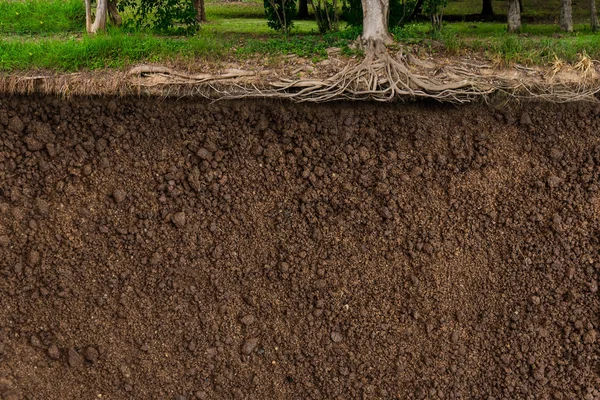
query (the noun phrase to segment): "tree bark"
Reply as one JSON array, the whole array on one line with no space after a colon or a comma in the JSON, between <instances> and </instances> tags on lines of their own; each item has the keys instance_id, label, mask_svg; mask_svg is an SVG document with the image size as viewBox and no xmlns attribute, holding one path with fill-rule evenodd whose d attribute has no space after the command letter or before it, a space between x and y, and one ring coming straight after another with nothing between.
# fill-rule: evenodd
<instances>
[{"instance_id":1,"label":"tree bark","mask_svg":"<svg viewBox=\"0 0 600 400\"><path fill-rule=\"evenodd\" d=\"M91 33L92 22L91 7L91 0L85 0L86 23L86 32Z\"/></svg>"},{"instance_id":2,"label":"tree bark","mask_svg":"<svg viewBox=\"0 0 600 400\"><path fill-rule=\"evenodd\" d=\"M120 15L119 14L117 7L117 1L119 0L108 0L108 11L111 22L116 26L121 26L122 24L122 19Z\"/></svg>"},{"instance_id":3,"label":"tree bark","mask_svg":"<svg viewBox=\"0 0 600 400\"><path fill-rule=\"evenodd\" d=\"M510 33L517 32L521 29L521 12L519 2L518 0L508 0L508 30Z\"/></svg>"},{"instance_id":4,"label":"tree bark","mask_svg":"<svg viewBox=\"0 0 600 400\"><path fill-rule=\"evenodd\" d=\"M572 7L572 0L561 0L561 6L560 25L561 29L567 32L573 32Z\"/></svg>"},{"instance_id":5,"label":"tree bark","mask_svg":"<svg viewBox=\"0 0 600 400\"><path fill-rule=\"evenodd\" d=\"M299 4L298 15L297 14L298 19L307 19L309 15L308 6L308 0L299 0Z\"/></svg>"},{"instance_id":6,"label":"tree bark","mask_svg":"<svg viewBox=\"0 0 600 400\"><path fill-rule=\"evenodd\" d=\"M590 0L590 6L591 24L591 28L593 32L595 32L599 30L600 26L598 19L596 5L596 0Z\"/></svg>"},{"instance_id":7,"label":"tree bark","mask_svg":"<svg viewBox=\"0 0 600 400\"><path fill-rule=\"evenodd\" d=\"M94 21L91 26L88 32L91 33L96 33L99 31L105 31L106 29L107 18L108 10L108 0L98 0L97 2L96 13Z\"/></svg>"},{"instance_id":8,"label":"tree bark","mask_svg":"<svg viewBox=\"0 0 600 400\"><path fill-rule=\"evenodd\" d=\"M196 18L197 22L205 22L207 21L206 17L205 6L204 0L194 0L194 7L196 11Z\"/></svg>"},{"instance_id":9,"label":"tree bark","mask_svg":"<svg viewBox=\"0 0 600 400\"><path fill-rule=\"evenodd\" d=\"M380 43L389 44L393 41L388 29L389 23L389 0L361 0L363 11L363 30L361 38L369 47L373 43Z\"/></svg>"},{"instance_id":10,"label":"tree bark","mask_svg":"<svg viewBox=\"0 0 600 400\"><path fill-rule=\"evenodd\" d=\"M483 0L481 15L483 17L489 18L494 16L493 6L492 4L492 0Z\"/></svg>"}]
</instances>

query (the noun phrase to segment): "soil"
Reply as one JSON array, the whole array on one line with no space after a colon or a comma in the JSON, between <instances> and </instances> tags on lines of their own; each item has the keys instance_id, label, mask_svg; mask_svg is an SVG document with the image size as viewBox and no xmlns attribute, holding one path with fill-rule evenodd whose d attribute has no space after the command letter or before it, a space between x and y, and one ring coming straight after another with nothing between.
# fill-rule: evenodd
<instances>
[{"instance_id":1,"label":"soil","mask_svg":"<svg viewBox=\"0 0 600 400\"><path fill-rule=\"evenodd\" d=\"M2 97L0 105L0 399L600 399L600 135L600 107L586 104L558 105L532 103L502 110L479 106L344 103L312 106L258 101L218 103L131 98Z\"/></svg>"}]
</instances>

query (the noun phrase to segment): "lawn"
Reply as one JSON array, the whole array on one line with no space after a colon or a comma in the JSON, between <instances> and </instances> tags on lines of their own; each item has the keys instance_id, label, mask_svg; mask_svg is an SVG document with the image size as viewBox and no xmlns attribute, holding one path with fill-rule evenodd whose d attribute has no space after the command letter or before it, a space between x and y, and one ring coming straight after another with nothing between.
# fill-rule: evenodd
<instances>
[{"instance_id":1,"label":"lawn","mask_svg":"<svg viewBox=\"0 0 600 400\"><path fill-rule=\"evenodd\" d=\"M271 57L292 54L317 60L327 57L327 47L339 47L350 54L349 44L359 35L359 30L342 25L340 32L319 35L315 21L297 21L291 34L286 38L266 25L262 3L255 0L232 3L211 1L206 4L208 22L193 36L158 35L150 31L111 27L108 33L92 36L85 34L83 1L78 0L0 0L0 71L39 69L69 71L120 68L139 62L184 63L264 56ZM506 63L547 64L558 58L574 63L584 51L594 59L600 59L600 35L593 33L586 24L587 13L585 1L574 0L574 13L577 24L575 33L563 34L552 19L558 15L559 1L524 0L524 19L538 19L544 23L526 23L520 35L508 35L503 22L447 22L441 34L433 35L427 21L391 28L396 40L401 43L418 44L430 52L445 52L451 56L475 52ZM450 2L445 14L456 17L479 13L480 0L458 0ZM505 13L505 1L495 1L495 13Z\"/></svg>"}]
</instances>

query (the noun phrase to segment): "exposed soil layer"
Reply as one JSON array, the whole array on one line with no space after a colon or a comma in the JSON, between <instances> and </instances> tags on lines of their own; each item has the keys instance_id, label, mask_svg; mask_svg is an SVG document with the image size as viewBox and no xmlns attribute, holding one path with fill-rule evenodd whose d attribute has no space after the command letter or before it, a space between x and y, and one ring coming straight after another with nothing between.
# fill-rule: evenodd
<instances>
[{"instance_id":1,"label":"exposed soil layer","mask_svg":"<svg viewBox=\"0 0 600 400\"><path fill-rule=\"evenodd\" d=\"M0 97L0 399L600 399L600 134L600 108L588 105L559 106L532 104L501 112L480 106L334 104L313 106L259 102L215 103L145 99L73 99Z\"/></svg>"}]
</instances>

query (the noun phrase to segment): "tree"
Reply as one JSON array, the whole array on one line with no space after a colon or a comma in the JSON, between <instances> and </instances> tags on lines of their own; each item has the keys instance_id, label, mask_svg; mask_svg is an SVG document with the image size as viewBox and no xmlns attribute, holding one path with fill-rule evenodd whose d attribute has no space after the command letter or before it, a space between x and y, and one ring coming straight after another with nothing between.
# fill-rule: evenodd
<instances>
[{"instance_id":1,"label":"tree","mask_svg":"<svg viewBox=\"0 0 600 400\"><path fill-rule=\"evenodd\" d=\"M110 18L110 20L114 25L119 26L122 24L122 19L118 12L117 5L117 0L97 0L96 13L94 18L92 18L92 7L91 0L85 0L86 20L86 31L89 33L95 33L106 30L107 22L107 18Z\"/></svg>"},{"instance_id":2,"label":"tree","mask_svg":"<svg viewBox=\"0 0 600 400\"><path fill-rule=\"evenodd\" d=\"M117 6L117 0L109 0L108 3L108 10L110 21L116 26L121 26L122 24L122 19L120 15L119 14Z\"/></svg>"},{"instance_id":3,"label":"tree","mask_svg":"<svg viewBox=\"0 0 600 400\"><path fill-rule=\"evenodd\" d=\"M194 8L196 11L196 18L197 22L207 22L206 18L205 5L204 0L194 0Z\"/></svg>"},{"instance_id":4,"label":"tree","mask_svg":"<svg viewBox=\"0 0 600 400\"><path fill-rule=\"evenodd\" d=\"M590 0L590 7L591 25L591 29L595 32L599 30L600 26L598 19L596 7L596 0Z\"/></svg>"},{"instance_id":5,"label":"tree","mask_svg":"<svg viewBox=\"0 0 600 400\"><path fill-rule=\"evenodd\" d=\"M572 7L572 0L561 0L561 6L560 25L561 29L567 32L573 32Z\"/></svg>"},{"instance_id":6,"label":"tree","mask_svg":"<svg viewBox=\"0 0 600 400\"><path fill-rule=\"evenodd\" d=\"M483 18L488 19L494 16L493 6L492 4L492 0L483 0L481 15Z\"/></svg>"},{"instance_id":7,"label":"tree","mask_svg":"<svg viewBox=\"0 0 600 400\"><path fill-rule=\"evenodd\" d=\"M517 32L521 29L521 10L519 0L508 0L508 31L512 33Z\"/></svg>"},{"instance_id":8,"label":"tree","mask_svg":"<svg viewBox=\"0 0 600 400\"><path fill-rule=\"evenodd\" d=\"M308 18L309 14L308 9L308 0L299 0L298 12L297 17L299 19L304 19Z\"/></svg>"},{"instance_id":9,"label":"tree","mask_svg":"<svg viewBox=\"0 0 600 400\"><path fill-rule=\"evenodd\" d=\"M86 29L88 33L96 33L99 31L106 31L106 26L108 10L108 0L97 0L96 12L94 20L92 22L91 4L91 0L85 0L86 16Z\"/></svg>"},{"instance_id":10,"label":"tree","mask_svg":"<svg viewBox=\"0 0 600 400\"><path fill-rule=\"evenodd\" d=\"M389 22L388 18L389 14L389 0L361 0L363 12L363 31L361 37L364 44L368 47L372 47L376 44L389 44L393 42L393 40L389 32Z\"/></svg>"}]
</instances>

